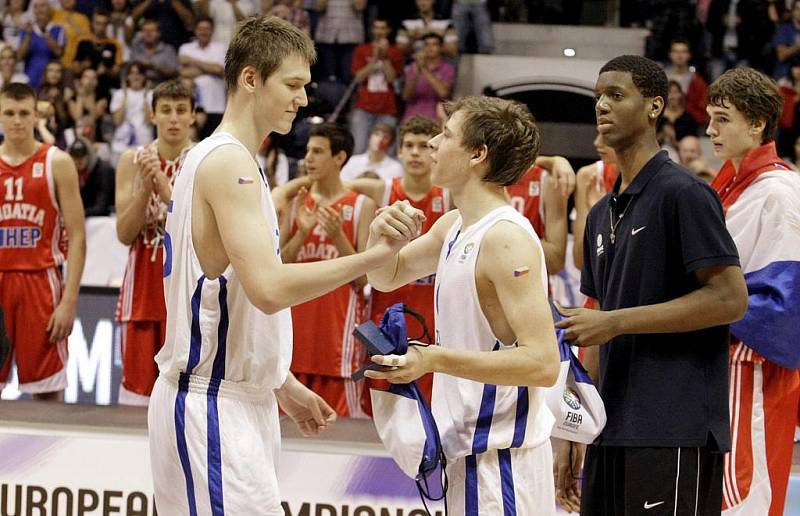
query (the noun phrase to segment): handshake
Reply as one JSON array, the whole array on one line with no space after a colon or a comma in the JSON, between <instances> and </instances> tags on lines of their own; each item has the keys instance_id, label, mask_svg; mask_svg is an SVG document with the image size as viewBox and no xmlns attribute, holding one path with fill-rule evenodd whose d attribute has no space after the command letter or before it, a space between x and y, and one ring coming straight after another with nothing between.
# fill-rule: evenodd
<instances>
[{"instance_id":1,"label":"handshake","mask_svg":"<svg viewBox=\"0 0 800 516\"><path fill-rule=\"evenodd\" d=\"M370 225L369 247L383 243L396 251L420 235L425 218L424 212L413 207L406 201L398 201L393 204L379 209L376 213L375 218Z\"/></svg>"}]
</instances>

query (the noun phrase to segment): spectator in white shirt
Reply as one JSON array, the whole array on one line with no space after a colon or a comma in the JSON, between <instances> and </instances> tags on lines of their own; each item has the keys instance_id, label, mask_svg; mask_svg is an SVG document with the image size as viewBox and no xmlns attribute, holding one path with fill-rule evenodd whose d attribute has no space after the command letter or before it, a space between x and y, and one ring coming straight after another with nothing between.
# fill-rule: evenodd
<instances>
[{"instance_id":1,"label":"spectator in white shirt","mask_svg":"<svg viewBox=\"0 0 800 516\"><path fill-rule=\"evenodd\" d=\"M254 14L255 14L252 3L246 0L197 0L195 6L197 11L201 16L213 18L214 28L213 41L224 44L226 48L232 37L237 23Z\"/></svg>"},{"instance_id":2,"label":"spectator in white shirt","mask_svg":"<svg viewBox=\"0 0 800 516\"><path fill-rule=\"evenodd\" d=\"M226 88L223 76L227 45L213 40L215 29L214 20L209 17L199 17L195 26L195 40L181 46L178 53L181 77L187 77L193 79L198 92L200 106L206 114L206 121L200 130L198 135L201 139L211 134L221 120L226 104Z\"/></svg>"},{"instance_id":3,"label":"spectator in white shirt","mask_svg":"<svg viewBox=\"0 0 800 516\"><path fill-rule=\"evenodd\" d=\"M110 109L115 128L112 144L112 154L117 157L128 148L147 144L153 140L152 127L150 121L150 101L153 93L145 87L146 83L145 68L143 64L138 62L133 62L128 67L122 88L113 92L110 104ZM116 158L111 160L116 163Z\"/></svg>"},{"instance_id":4,"label":"spectator in white shirt","mask_svg":"<svg viewBox=\"0 0 800 516\"><path fill-rule=\"evenodd\" d=\"M391 147L394 136L394 129L391 125L384 123L378 123L373 126L369 139L368 149L366 153L354 155L350 158L341 172L341 180L351 180L368 171L376 173L381 179L388 180L403 175L403 168L400 162L388 156L387 151Z\"/></svg>"}]
</instances>

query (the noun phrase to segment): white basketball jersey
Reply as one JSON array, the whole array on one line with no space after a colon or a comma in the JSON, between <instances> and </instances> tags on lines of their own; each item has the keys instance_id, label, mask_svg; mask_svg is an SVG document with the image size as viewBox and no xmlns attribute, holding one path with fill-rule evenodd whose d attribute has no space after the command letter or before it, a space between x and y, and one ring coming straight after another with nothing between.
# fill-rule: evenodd
<instances>
[{"instance_id":1,"label":"white basketball jersey","mask_svg":"<svg viewBox=\"0 0 800 516\"><path fill-rule=\"evenodd\" d=\"M281 386L285 380L291 362L292 344L291 310L286 309L272 315L265 314L251 304L231 264L217 279L206 278L200 266L192 238L192 206L195 175L198 167L207 155L222 145L243 145L230 134L216 133L193 147L186 155L175 182L166 220L164 279L164 289L167 312L167 326L165 344L156 357L160 373L168 378L202 384L209 383L230 387L261 392ZM261 210L271 234L276 254L280 254L277 218L266 180L251 186L261 188ZM226 169L216 173L231 174Z\"/></svg>"},{"instance_id":2,"label":"white basketball jersey","mask_svg":"<svg viewBox=\"0 0 800 516\"><path fill-rule=\"evenodd\" d=\"M432 410L440 432L446 457L451 460L496 449L537 447L548 439L554 419L544 401L544 389L524 386L496 386L435 372L434 377ZM494 335L480 305L475 282L475 269L482 239L486 232L499 221L510 221L524 228L536 243L540 257L543 303L546 297L547 280L544 257L540 242L529 221L510 206L503 206L492 211L467 228L462 227L463 221L460 216L448 233L441 252L436 274L435 295L435 319L437 343L445 348L479 351L503 352L516 347L516 343L505 345Z\"/></svg>"}]
</instances>

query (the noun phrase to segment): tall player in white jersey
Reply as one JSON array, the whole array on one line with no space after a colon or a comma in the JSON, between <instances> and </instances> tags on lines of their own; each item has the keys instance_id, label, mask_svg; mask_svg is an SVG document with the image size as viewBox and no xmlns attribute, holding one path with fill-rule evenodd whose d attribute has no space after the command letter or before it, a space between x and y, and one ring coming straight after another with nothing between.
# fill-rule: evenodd
<instances>
[{"instance_id":1,"label":"tall player in white jersey","mask_svg":"<svg viewBox=\"0 0 800 516\"><path fill-rule=\"evenodd\" d=\"M173 189L166 222L164 280L167 320L166 341L156 360L160 371L150 401L148 418L152 469L158 512L168 515L283 515L275 468L280 442L277 401L306 435L319 432L336 418L331 408L289 374L293 338L289 307L336 288L389 261L398 250L419 232L422 214L405 205L390 207L375 234L397 231L396 238L378 237L379 243L366 252L334 260L308 264L282 264L279 254L278 224L266 181L253 156L269 132L287 133L299 108L308 104L304 87L310 80L309 67L316 57L312 41L292 25L273 17L255 17L242 23L227 50L225 71L228 99L224 118L214 134L196 145L186 156Z\"/></svg>"},{"instance_id":2,"label":"tall player in white jersey","mask_svg":"<svg viewBox=\"0 0 800 516\"><path fill-rule=\"evenodd\" d=\"M553 418L543 400L543 388L554 384L559 370L559 357L551 314L547 302L547 279L542 246L529 221L508 204L503 186L515 184L535 160L540 140L536 124L527 109L518 103L487 97L467 97L447 108L449 118L443 132L429 142L433 149L432 183L450 190L457 209L441 217L428 232L401 250L393 262L367 274L370 283L379 290L388 291L436 272L434 297L437 347L410 347L405 358L376 356L372 359L379 364L399 366L390 372L369 371L368 376L402 384L434 371L433 410L448 463L449 489L446 502L453 514L479 515L492 514L555 514L554 484L549 436ZM376 225L383 223L383 212L372 223Z\"/></svg>"}]
</instances>

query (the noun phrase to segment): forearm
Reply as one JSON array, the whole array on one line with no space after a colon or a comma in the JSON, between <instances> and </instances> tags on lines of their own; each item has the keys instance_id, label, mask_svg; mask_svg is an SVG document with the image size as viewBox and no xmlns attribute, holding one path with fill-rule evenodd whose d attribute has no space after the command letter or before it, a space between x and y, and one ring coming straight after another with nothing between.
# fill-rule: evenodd
<instances>
[{"instance_id":1,"label":"forearm","mask_svg":"<svg viewBox=\"0 0 800 516\"><path fill-rule=\"evenodd\" d=\"M180 76L183 77L193 79L197 77L202 74L201 70L196 66L188 64L180 66Z\"/></svg>"},{"instance_id":2,"label":"forearm","mask_svg":"<svg viewBox=\"0 0 800 516\"><path fill-rule=\"evenodd\" d=\"M126 112L125 102L123 102L120 108L112 113L112 119L115 126L116 127L120 126L124 121Z\"/></svg>"},{"instance_id":3,"label":"forearm","mask_svg":"<svg viewBox=\"0 0 800 516\"><path fill-rule=\"evenodd\" d=\"M416 74L411 74L405 82L402 95L404 100L408 101L412 99L414 95L416 87L416 83L418 75Z\"/></svg>"},{"instance_id":4,"label":"forearm","mask_svg":"<svg viewBox=\"0 0 800 516\"><path fill-rule=\"evenodd\" d=\"M450 85L447 83L436 78L431 72L426 69L423 69L423 74L439 97L444 98L449 95Z\"/></svg>"},{"instance_id":5,"label":"forearm","mask_svg":"<svg viewBox=\"0 0 800 516\"><path fill-rule=\"evenodd\" d=\"M86 244L85 229L82 227L76 230L68 231L69 239L68 246L67 275L62 297L62 302L68 302L73 303L77 302L81 279L85 261L86 249Z\"/></svg>"},{"instance_id":6,"label":"forearm","mask_svg":"<svg viewBox=\"0 0 800 516\"><path fill-rule=\"evenodd\" d=\"M191 9L188 8L178 1L173 1L172 6L176 13L179 17L187 29L192 27L194 24L194 15ZM237 17L237 22L241 19Z\"/></svg>"},{"instance_id":7,"label":"forearm","mask_svg":"<svg viewBox=\"0 0 800 516\"><path fill-rule=\"evenodd\" d=\"M296 261L299 252L307 237L307 233L299 230L293 234L289 241L284 244L281 248L281 256L285 264L286 263L292 263Z\"/></svg>"},{"instance_id":8,"label":"forearm","mask_svg":"<svg viewBox=\"0 0 800 516\"><path fill-rule=\"evenodd\" d=\"M400 269L402 258L402 250L392 258L384 264L371 270L367 274L367 281L377 290L383 292L390 292L404 285L397 280L397 273ZM367 243L367 250L376 244L371 234Z\"/></svg>"},{"instance_id":9,"label":"forearm","mask_svg":"<svg viewBox=\"0 0 800 516\"><path fill-rule=\"evenodd\" d=\"M386 259L385 252L369 250L362 253L330 260L297 264L281 264L278 268L264 271L259 283L261 287L260 292L254 293L254 298L250 300L265 313L273 313L318 297L338 287L354 280L368 271L378 266Z\"/></svg>"},{"instance_id":10,"label":"forearm","mask_svg":"<svg viewBox=\"0 0 800 516\"><path fill-rule=\"evenodd\" d=\"M683 296L663 303L612 311L616 328L615 335L631 334L676 333L694 331L731 323L741 318L739 303L735 295L729 295L707 285Z\"/></svg>"},{"instance_id":11,"label":"forearm","mask_svg":"<svg viewBox=\"0 0 800 516\"><path fill-rule=\"evenodd\" d=\"M390 60L386 59L381 61L383 70L386 77L387 82L392 83L397 77L397 73Z\"/></svg>"},{"instance_id":12,"label":"forearm","mask_svg":"<svg viewBox=\"0 0 800 516\"><path fill-rule=\"evenodd\" d=\"M332 239L339 253L339 257L354 255L356 251L352 244L347 239L344 234L340 232L338 236ZM366 275L361 275L352 282L355 288L361 290L368 282Z\"/></svg>"},{"instance_id":13,"label":"forearm","mask_svg":"<svg viewBox=\"0 0 800 516\"><path fill-rule=\"evenodd\" d=\"M358 70L356 72L354 76L357 83L360 83L367 79L372 72L374 67L374 63L371 59L367 64Z\"/></svg>"},{"instance_id":14,"label":"forearm","mask_svg":"<svg viewBox=\"0 0 800 516\"><path fill-rule=\"evenodd\" d=\"M545 259L546 268L548 275L558 274L564 267L565 257L565 246L558 243L552 242L545 239L541 241Z\"/></svg>"},{"instance_id":15,"label":"forearm","mask_svg":"<svg viewBox=\"0 0 800 516\"><path fill-rule=\"evenodd\" d=\"M541 387L552 386L557 376L558 363L550 361L530 347L522 346L507 350L492 352L481 352L460 350L438 346L430 346L421 350L433 371L488 384L499 385Z\"/></svg>"},{"instance_id":16,"label":"forearm","mask_svg":"<svg viewBox=\"0 0 800 516\"><path fill-rule=\"evenodd\" d=\"M118 240L125 245L131 245L141 231L145 224L145 218L147 206L149 199L149 192L143 190L133 194L131 200L123 209L118 211L116 225Z\"/></svg>"}]
</instances>

